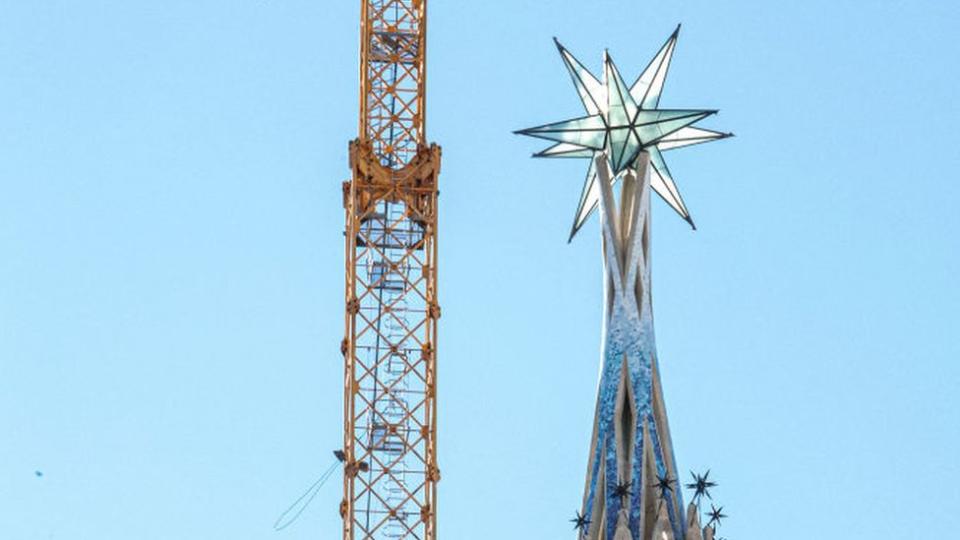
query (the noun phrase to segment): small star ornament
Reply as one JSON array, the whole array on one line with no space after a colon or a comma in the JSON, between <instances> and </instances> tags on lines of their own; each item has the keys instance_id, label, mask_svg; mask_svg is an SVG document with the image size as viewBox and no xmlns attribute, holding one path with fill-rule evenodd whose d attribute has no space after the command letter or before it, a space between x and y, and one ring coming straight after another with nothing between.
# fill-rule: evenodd
<instances>
[{"instance_id":1,"label":"small star ornament","mask_svg":"<svg viewBox=\"0 0 960 540\"><path fill-rule=\"evenodd\" d=\"M718 484L709 480L710 470L708 470L704 475L696 474L691 471L691 475L694 481L690 483L685 484L686 488L694 490L694 502L698 502L704 496L712 500L709 490L717 486Z\"/></svg>"},{"instance_id":2,"label":"small star ornament","mask_svg":"<svg viewBox=\"0 0 960 540\"><path fill-rule=\"evenodd\" d=\"M604 53L602 82L555 39L557 47L588 115L522 130L518 134L549 140L556 144L538 153L534 157L567 158L589 158L590 164L570 235L571 240L598 205L600 194L598 177L593 158L599 152L606 153L613 183L621 173L632 167L640 152L645 150L650 154L651 172L651 187L693 227L693 222L662 155L664 151L728 137L732 134L693 127L695 123L718 112L714 110L676 109L659 109L659 102L679 32L679 25L648 66L631 86L627 85L608 53Z\"/></svg>"},{"instance_id":3,"label":"small star ornament","mask_svg":"<svg viewBox=\"0 0 960 540\"><path fill-rule=\"evenodd\" d=\"M727 515L722 513L724 507L717 508L711 503L711 508L708 514L709 518L708 525L716 524L716 527L719 527L722 519L728 517Z\"/></svg>"},{"instance_id":4,"label":"small star ornament","mask_svg":"<svg viewBox=\"0 0 960 540\"><path fill-rule=\"evenodd\" d=\"M576 517L570 520L571 523L574 523L574 529L582 532L588 527L591 522L590 520L586 519L586 517L582 515L578 512L576 512Z\"/></svg>"},{"instance_id":5,"label":"small star ornament","mask_svg":"<svg viewBox=\"0 0 960 540\"><path fill-rule=\"evenodd\" d=\"M657 481L654 485L658 490L661 499L666 499L671 492L672 494L675 480L669 476L669 473L664 476L658 476Z\"/></svg>"},{"instance_id":6,"label":"small star ornament","mask_svg":"<svg viewBox=\"0 0 960 540\"><path fill-rule=\"evenodd\" d=\"M622 500L623 499L632 495L631 487L632 483L631 481L628 481L624 483L618 483L614 490L614 495Z\"/></svg>"}]
</instances>

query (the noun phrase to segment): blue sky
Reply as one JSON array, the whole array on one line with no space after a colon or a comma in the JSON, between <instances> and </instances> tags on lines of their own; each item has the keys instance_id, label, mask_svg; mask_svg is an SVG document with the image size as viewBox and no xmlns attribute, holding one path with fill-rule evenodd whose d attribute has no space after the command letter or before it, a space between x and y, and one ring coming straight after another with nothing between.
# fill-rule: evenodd
<instances>
[{"instance_id":1,"label":"blue sky","mask_svg":"<svg viewBox=\"0 0 960 540\"><path fill-rule=\"evenodd\" d=\"M440 536L448 540L572 538L569 522L581 494L596 385L601 293L598 227L595 217L570 246L565 242L581 185L584 163L528 159L541 146L510 131L578 114L581 107L550 39L555 35L594 69L607 46L628 80L642 68L678 23L684 23L662 105L721 109L702 125L738 133L735 139L673 152L667 157L699 229L694 233L658 200L654 212L654 299L664 386L680 470L711 468L720 484L715 496L731 516L721 530L728 539L909 538L960 529L958 315L960 152L956 144L960 4L940 1L675 2L487 0L431 3L428 130L444 149L441 195L440 458ZM327 467L341 439L342 235L341 181L347 178L347 141L357 135L357 1L268 0L132 2L50 0L0 3L0 537L18 540L331 539L339 537L339 476L329 483L298 524L280 534L270 529L277 515Z\"/></svg>"}]
</instances>

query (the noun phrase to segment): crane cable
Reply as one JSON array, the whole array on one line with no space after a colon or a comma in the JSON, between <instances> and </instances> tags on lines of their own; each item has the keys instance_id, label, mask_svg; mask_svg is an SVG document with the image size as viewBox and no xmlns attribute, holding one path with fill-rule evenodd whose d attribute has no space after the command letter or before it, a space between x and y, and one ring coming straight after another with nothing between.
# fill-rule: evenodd
<instances>
[{"instance_id":1,"label":"crane cable","mask_svg":"<svg viewBox=\"0 0 960 540\"><path fill-rule=\"evenodd\" d=\"M273 527L275 531L279 532L286 528L295 522L311 503L320 491L320 489L336 470L340 464L340 460L336 459L322 475L292 504L279 516Z\"/></svg>"}]
</instances>

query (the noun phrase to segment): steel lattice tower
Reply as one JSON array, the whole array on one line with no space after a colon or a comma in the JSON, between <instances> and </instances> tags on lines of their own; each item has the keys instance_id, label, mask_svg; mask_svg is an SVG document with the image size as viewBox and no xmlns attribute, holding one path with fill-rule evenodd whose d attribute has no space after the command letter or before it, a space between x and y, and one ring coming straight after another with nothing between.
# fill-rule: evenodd
<instances>
[{"instance_id":1,"label":"steel lattice tower","mask_svg":"<svg viewBox=\"0 0 960 540\"><path fill-rule=\"evenodd\" d=\"M344 498L341 504L344 539L406 539L429 540L436 539L436 485L439 479L436 455L436 331L440 310L437 301L437 179L440 167L440 147L426 144L425 132L426 34L426 0L361 0L360 115L359 138L349 144L352 179L344 183L346 284L346 334L342 346L345 362L344 407Z\"/></svg>"}]
</instances>

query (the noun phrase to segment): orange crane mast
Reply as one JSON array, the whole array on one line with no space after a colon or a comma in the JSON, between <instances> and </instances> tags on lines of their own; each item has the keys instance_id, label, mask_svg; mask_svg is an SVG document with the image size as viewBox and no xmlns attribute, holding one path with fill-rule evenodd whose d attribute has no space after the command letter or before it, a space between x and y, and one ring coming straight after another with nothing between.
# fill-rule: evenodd
<instances>
[{"instance_id":1,"label":"orange crane mast","mask_svg":"<svg viewBox=\"0 0 960 540\"><path fill-rule=\"evenodd\" d=\"M440 309L437 298L437 181L440 168L441 149L425 142L427 0L361 0L360 105L359 137L348 145L352 179L344 183L346 284L345 291L345 337L341 347L345 362L344 393L344 497L340 507L344 540L391 539L432 540L436 538L437 459L436 338Z\"/></svg>"}]
</instances>

